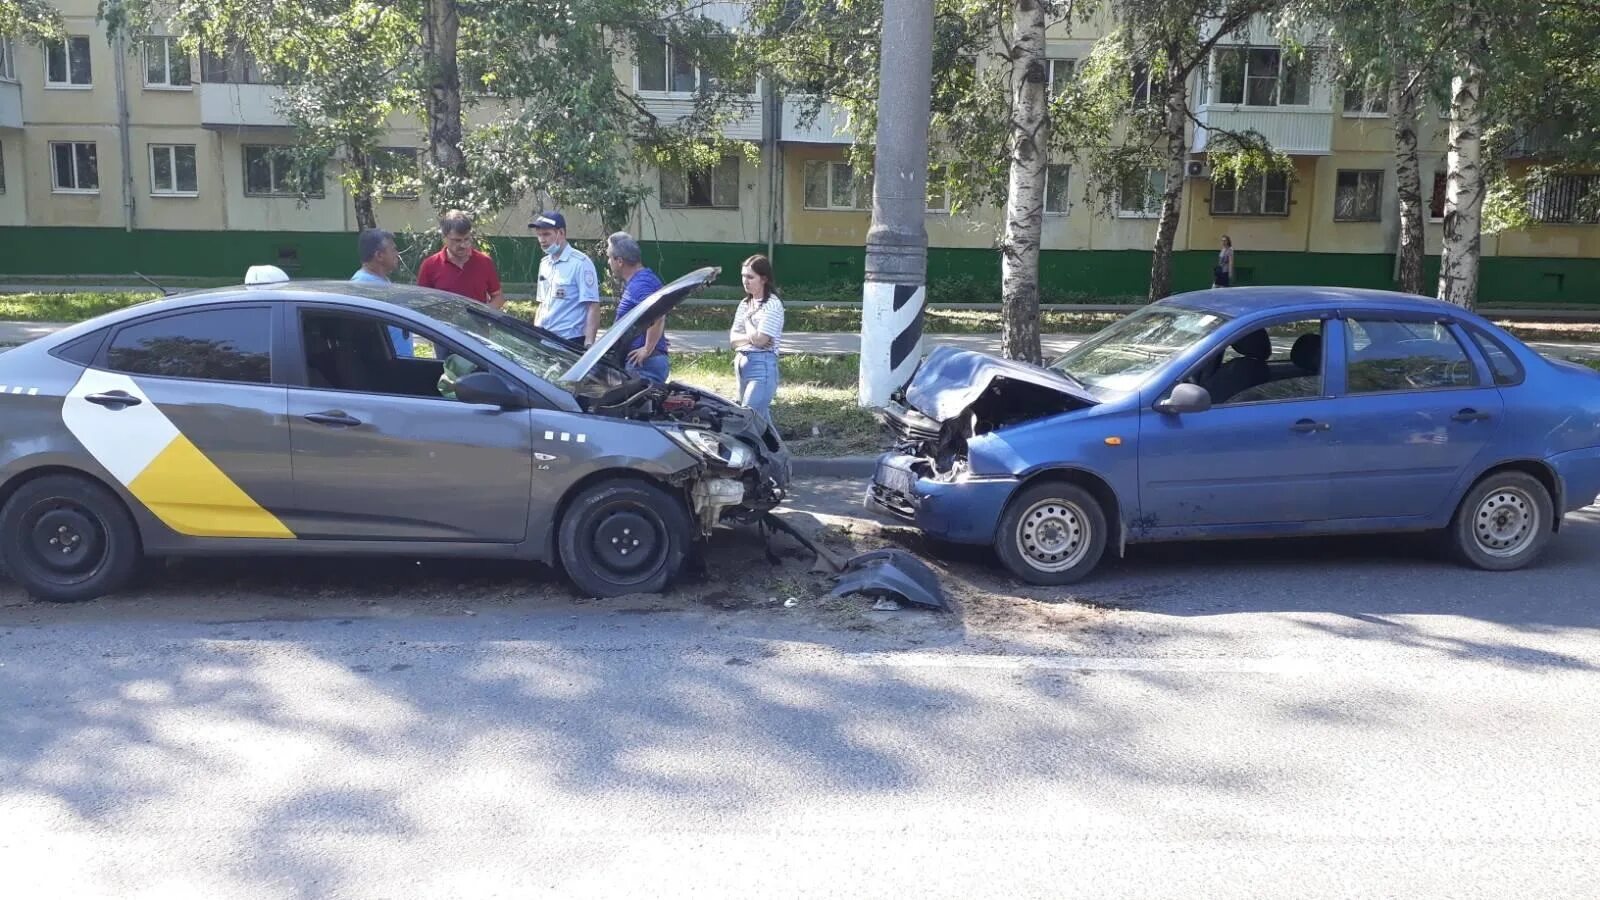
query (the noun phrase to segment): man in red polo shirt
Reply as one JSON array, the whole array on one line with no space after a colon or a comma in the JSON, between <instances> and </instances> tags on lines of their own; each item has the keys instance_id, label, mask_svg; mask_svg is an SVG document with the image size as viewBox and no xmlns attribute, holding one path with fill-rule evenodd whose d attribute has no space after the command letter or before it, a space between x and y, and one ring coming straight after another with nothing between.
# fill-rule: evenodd
<instances>
[{"instance_id":1,"label":"man in red polo shirt","mask_svg":"<svg viewBox=\"0 0 1600 900\"><path fill-rule=\"evenodd\" d=\"M417 285L452 292L500 310L504 305L505 300L497 270L492 258L474 248L472 218L461 210L451 210L440 219L440 227L444 244L440 252L425 259L418 269Z\"/></svg>"}]
</instances>

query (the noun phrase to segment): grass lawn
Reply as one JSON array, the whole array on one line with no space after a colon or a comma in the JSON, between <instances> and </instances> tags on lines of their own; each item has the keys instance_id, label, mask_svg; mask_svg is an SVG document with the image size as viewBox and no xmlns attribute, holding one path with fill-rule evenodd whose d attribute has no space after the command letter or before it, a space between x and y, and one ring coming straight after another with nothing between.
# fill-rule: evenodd
<instances>
[{"instance_id":1,"label":"grass lawn","mask_svg":"<svg viewBox=\"0 0 1600 900\"><path fill-rule=\"evenodd\" d=\"M850 355L783 354L780 358L780 386L771 412L782 436L796 455L827 457L876 453L887 446L888 433L867 411L857 407L858 356ZM672 354L671 379L709 390L727 398L734 398L737 386L731 352Z\"/></svg>"}]
</instances>

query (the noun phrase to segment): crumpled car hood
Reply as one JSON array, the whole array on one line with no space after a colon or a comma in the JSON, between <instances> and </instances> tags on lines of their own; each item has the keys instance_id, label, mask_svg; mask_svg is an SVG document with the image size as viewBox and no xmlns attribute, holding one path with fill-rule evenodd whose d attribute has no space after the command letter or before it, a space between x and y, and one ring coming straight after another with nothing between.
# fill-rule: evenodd
<instances>
[{"instance_id":1,"label":"crumpled car hood","mask_svg":"<svg viewBox=\"0 0 1600 900\"><path fill-rule=\"evenodd\" d=\"M979 352L946 345L937 347L928 355L916 372L906 390L906 404L936 421L944 422L959 416L991 388L1004 381L1019 382L1056 392L1083 405L1097 405L1100 401L1084 388L1063 375L1048 369Z\"/></svg>"}]
</instances>

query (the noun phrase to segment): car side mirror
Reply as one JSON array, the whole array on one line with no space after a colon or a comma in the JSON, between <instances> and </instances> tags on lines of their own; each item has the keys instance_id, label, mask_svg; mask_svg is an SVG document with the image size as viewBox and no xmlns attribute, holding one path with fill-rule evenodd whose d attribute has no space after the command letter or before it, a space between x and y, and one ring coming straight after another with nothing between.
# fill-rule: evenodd
<instances>
[{"instance_id":1,"label":"car side mirror","mask_svg":"<svg viewBox=\"0 0 1600 900\"><path fill-rule=\"evenodd\" d=\"M1205 412L1211 408L1212 400L1208 390L1198 385L1187 383L1179 383L1167 397L1157 402L1154 406L1156 411L1166 414L1179 414Z\"/></svg>"},{"instance_id":2,"label":"car side mirror","mask_svg":"<svg viewBox=\"0 0 1600 900\"><path fill-rule=\"evenodd\" d=\"M455 385L456 398L464 403L496 406L505 409L515 409L526 408L527 404L526 398L521 392L510 385L500 376L491 372L479 371L468 374L457 381Z\"/></svg>"}]
</instances>

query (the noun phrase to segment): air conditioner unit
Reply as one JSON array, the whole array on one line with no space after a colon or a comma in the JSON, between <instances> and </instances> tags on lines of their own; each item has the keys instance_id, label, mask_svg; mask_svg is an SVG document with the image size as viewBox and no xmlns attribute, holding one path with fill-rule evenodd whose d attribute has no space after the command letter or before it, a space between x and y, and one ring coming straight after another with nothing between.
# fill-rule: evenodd
<instances>
[{"instance_id":1,"label":"air conditioner unit","mask_svg":"<svg viewBox=\"0 0 1600 900\"><path fill-rule=\"evenodd\" d=\"M1211 171L1208 163L1200 160L1187 161L1187 176L1193 178L1211 178Z\"/></svg>"}]
</instances>

